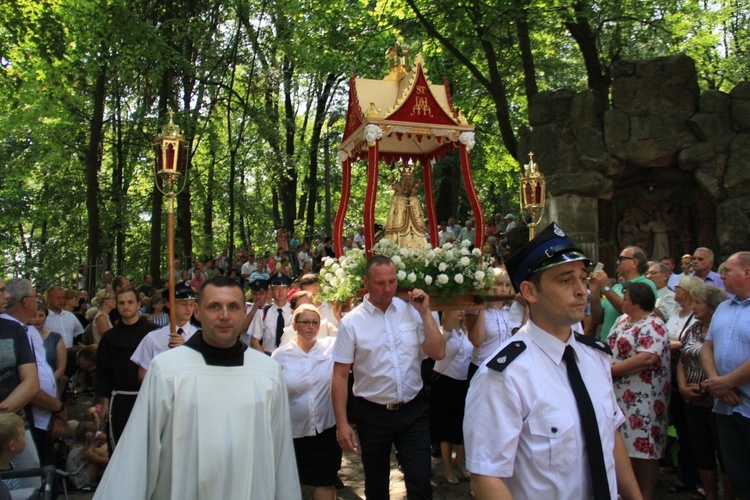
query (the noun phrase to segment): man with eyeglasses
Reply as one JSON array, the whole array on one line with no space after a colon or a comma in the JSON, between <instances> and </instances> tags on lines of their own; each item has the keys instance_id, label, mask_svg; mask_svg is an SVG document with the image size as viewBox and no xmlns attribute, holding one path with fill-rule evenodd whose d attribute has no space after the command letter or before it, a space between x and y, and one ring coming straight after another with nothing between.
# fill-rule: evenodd
<instances>
[{"instance_id":1,"label":"man with eyeglasses","mask_svg":"<svg viewBox=\"0 0 750 500\"><path fill-rule=\"evenodd\" d=\"M37 313L38 295L29 280L18 278L12 278L6 282L6 289L9 295L6 312L0 317L16 322L24 327L36 359L36 368L39 379L39 386L30 403L32 412L29 421L31 431L41 465L50 465L54 459L51 436L60 437L68 417L64 414L65 406L56 396L57 392L57 386L53 370L47 362L43 341L38 331L30 324Z\"/></svg>"},{"instance_id":2,"label":"man with eyeglasses","mask_svg":"<svg viewBox=\"0 0 750 500\"><path fill-rule=\"evenodd\" d=\"M675 293L668 288L668 280L672 273L666 264L653 262L650 266L645 276L656 285L657 291L657 298L654 312L662 316L665 323L669 320L670 317L678 311L680 306L674 300Z\"/></svg>"},{"instance_id":3,"label":"man with eyeglasses","mask_svg":"<svg viewBox=\"0 0 750 500\"><path fill-rule=\"evenodd\" d=\"M648 260L645 253L640 247L630 246L623 249L617 259L617 273L624 279L623 283L618 283L613 286L609 286L609 278L604 270L590 274L589 285L591 292L591 315L595 323L602 325L600 337L604 341L609 335L610 331L618 316L622 314L623 290L624 283L634 282L642 282L648 284L652 289L655 297L657 293L656 285L644 275L648 268ZM603 301L594 299L601 296Z\"/></svg>"},{"instance_id":4,"label":"man with eyeglasses","mask_svg":"<svg viewBox=\"0 0 750 500\"><path fill-rule=\"evenodd\" d=\"M39 389L39 384L34 355L24 328L14 319L7 319L0 316L0 412L14 412L27 419L24 409ZM39 458L35 447L30 445L25 447L24 451L13 459L14 465L18 468L31 468L39 466ZM4 313L10 297L4 281L0 278L0 313ZM39 485L39 481L35 479L22 479L22 487L35 487ZM27 442L33 441L28 427L26 433Z\"/></svg>"}]
</instances>

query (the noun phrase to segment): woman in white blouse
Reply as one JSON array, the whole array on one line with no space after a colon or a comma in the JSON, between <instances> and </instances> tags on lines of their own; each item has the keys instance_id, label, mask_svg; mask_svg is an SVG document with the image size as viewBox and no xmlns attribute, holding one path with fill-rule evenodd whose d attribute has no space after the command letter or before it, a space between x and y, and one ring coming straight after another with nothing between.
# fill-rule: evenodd
<instances>
[{"instance_id":1,"label":"woman in white blouse","mask_svg":"<svg viewBox=\"0 0 750 500\"><path fill-rule=\"evenodd\" d=\"M336 476L341 464L342 452L336 440L335 420L329 392L334 363L332 357L335 337L318 338L321 321L317 308L310 304L302 304L294 310L292 324L297 336L273 352L272 356L281 366L288 392L294 444L300 483L314 487L313 500L336 499L335 483Z\"/></svg>"},{"instance_id":2,"label":"woman in white blouse","mask_svg":"<svg viewBox=\"0 0 750 500\"><path fill-rule=\"evenodd\" d=\"M471 342L475 347L468 373L469 382L484 360L496 350L499 346L513 335L518 328L522 326L526 318L524 306L513 300L500 302L490 303L485 310L481 310L475 315L470 314L466 316L466 323L468 330L468 336ZM503 267L495 270L494 289L494 295L511 295L513 291L507 272Z\"/></svg>"},{"instance_id":3,"label":"woman in white blouse","mask_svg":"<svg viewBox=\"0 0 750 500\"><path fill-rule=\"evenodd\" d=\"M431 411L435 412L437 438L440 442L446 481L452 484L458 484L457 476L463 479L469 479L469 475L465 468L465 452L463 442L463 431L464 403L468 388L467 376L472 354L473 346L469 340L463 322L465 314L463 310L452 310L443 312L442 325L443 334L446 339L446 350L445 357L435 363L433 384L432 405ZM452 461L452 449L454 445L457 447L455 465Z\"/></svg>"}]
</instances>

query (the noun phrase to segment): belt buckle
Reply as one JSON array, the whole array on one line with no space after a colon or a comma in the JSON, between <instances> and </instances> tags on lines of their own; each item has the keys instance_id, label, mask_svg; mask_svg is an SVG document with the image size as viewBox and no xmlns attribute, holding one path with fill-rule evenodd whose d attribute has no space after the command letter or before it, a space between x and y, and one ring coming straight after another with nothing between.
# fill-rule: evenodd
<instances>
[{"instance_id":1,"label":"belt buckle","mask_svg":"<svg viewBox=\"0 0 750 500\"><path fill-rule=\"evenodd\" d=\"M386 410L392 411L393 410L399 410L403 405L403 403L392 403L390 404L385 404Z\"/></svg>"}]
</instances>

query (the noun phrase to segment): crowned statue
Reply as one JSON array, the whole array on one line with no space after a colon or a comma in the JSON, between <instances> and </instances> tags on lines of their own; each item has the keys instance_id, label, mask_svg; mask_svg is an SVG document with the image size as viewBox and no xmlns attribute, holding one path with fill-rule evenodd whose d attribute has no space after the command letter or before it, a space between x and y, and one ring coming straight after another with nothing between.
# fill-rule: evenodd
<instances>
[{"instance_id":1,"label":"crowned statue","mask_svg":"<svg viewBox=\"0 0 750 500\"><path fill-rule=\"evenodd\" d=\"M392 186L394 190L385 226L382 232L379 236L383 236L402 247L412 250L422 250L427 242L427 231L424 225L424 216L419 199L415 196L421 182L415 181L412 168L405 164L400 170L400 178L393 182Z\"/></svg>"}]
</instances>

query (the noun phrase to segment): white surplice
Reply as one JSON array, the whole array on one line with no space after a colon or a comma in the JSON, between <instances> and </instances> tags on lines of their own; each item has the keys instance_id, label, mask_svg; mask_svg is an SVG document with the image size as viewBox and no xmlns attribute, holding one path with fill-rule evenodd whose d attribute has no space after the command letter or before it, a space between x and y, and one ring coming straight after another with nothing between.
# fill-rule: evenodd
<instances>
[{"instance_id":1,"label":"white surplice","mask_svg":"<svg viewBox=\"0 0 750 500\"><path fill-rule=\"evenodd\" d=\"M154 358L147 373L131 416L95 495L95 499L246 499L258 500L299 499L301 495L293 446L287 392L279 365L268 357L252 349L245 350L243 366L208 366L199 352L187 346L180 346Z\"/></svg>"}]
</instances>

